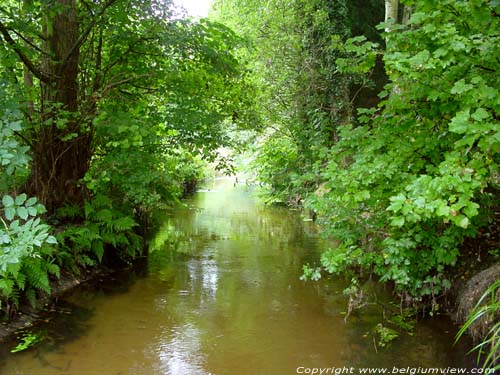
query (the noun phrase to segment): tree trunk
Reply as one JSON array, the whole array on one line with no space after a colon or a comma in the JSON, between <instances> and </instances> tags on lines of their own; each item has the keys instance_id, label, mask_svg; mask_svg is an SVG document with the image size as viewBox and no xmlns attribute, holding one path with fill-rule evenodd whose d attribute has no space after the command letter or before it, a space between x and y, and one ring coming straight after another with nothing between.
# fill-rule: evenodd
<instances>
[{"instance_id":1,"label":"tree trunk","mask_svg":"<svg viewBox=\"0 0 500 375\"><path fill-rule=\"evenodd\" d=\"M390 21L397 23L398 21L398 12L399 0L385 0L385 21L386 23ZM386 27L385 31L389 32L391 31L390 27Z\"/></svg>"},{"instance_id":2,"label":"tree trunk","mask_svg":"<svg viewBox=\"0 0 500 375\"><path fill-rule=\"evenodd\" d=\"M91 154L91 135L82 122L82 117L78 113L78 97L79 31L76 4L76 0L57 0L45 9L46 17L42 32L44 36L42 67L44 74L49 77L49 82L41 82L41 125L34 139L32 172L27 183L27 190L38 197L46 206L50 214L65 204L80 204L84 201L83 190L78 184L88 170Z\"/></svg>"}]
</instances>

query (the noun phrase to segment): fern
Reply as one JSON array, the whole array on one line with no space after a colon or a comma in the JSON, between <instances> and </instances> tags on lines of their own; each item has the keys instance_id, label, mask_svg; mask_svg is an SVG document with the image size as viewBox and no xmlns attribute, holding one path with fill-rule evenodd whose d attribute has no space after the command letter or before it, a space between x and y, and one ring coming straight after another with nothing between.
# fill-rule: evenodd
<instances>
[{"instance_id":1,"label":"fern","mask_svg":"<svg viewBox=\"0 0 500 375\"><path fill-rule=\"evenodd\" d=\"M84 255L80 259L81 264L85 266L93 266L97 263L94 260L89 257Z\"/></svg>"},{"instance_id":2,"label":"fern","mask_svg":"<svg viewBox=\"0 0 500 375\"><path fill-rule=\"evenodd\" d=\"M43 260L39 258L27 258L22 265L22 271L26 276L28 283L35 288L45 291L46 293L50 293L51 289L50 283L48 277L47 269L45 265Z\"/></svg>"},{"instance_id":3,"label":"fern","mask_svg":"<svg viewBox=\"0 0 500 375\"><path fill-rule=\"evenodd\" d=\"M80 206L76 205L65 205L57 210L57 216L62 219L72 219L80 217L82 215L81 208Z\"/></svg>"},{"instance_id":4,"label":"fern","mask_svg":"<svg viewBox=\"0 0 500 375\"><path fill-rule=\"evenodd\" d=\"M26 276L24 273L20 272L15 275L14 279L16 287L20 290L24 290L26 285Z\"/></svg>"},{"instance_id":5,"label":"fern","mask_svg":"<svg viewBox=\"0 0 500 375\"><path fill-rule=\"evenodd\" d=\"M121 232L131 230L138 225L135 221L134 219L129 216L124 216L116 219L108 223L109 230L110 229L115 231L119 231Z\"/></svg>"},{"instance_id":6,"label":"fern","mask_svg":"<svg viewBox=\"0 0 500 375\"><path fill-rule=\"evenodd\" d=\"M48 274L54 275L58 278L60 278L60 267L56 263L50 262L48 262L45 264Z\"/></svg>"},{"instance_id":7,"label":"fern","mask_svg":"<svg viewBox=\"0 0 500 375\"><path fill-rule=\"evenodd\" d=\"M0 279L0 292L3 297L7 299L10 298L13 292L14 288L14 281L10 279L6 278L2 278L4 279Z\"/></svg>"},{"instance_id":8,"label":"fern","mask_svg":"<svg viewBox=\"0 0 500 375\"><path fill-rule=\"evenodd\" d=\"M96 212L93 218L95 222L101 222L106 224L106 225L110 223L113 220L114 212L108 209L100 209L100 210Z\"/></svg>"},{"instance_id":9,"label":"fern","mask_svg":"<svg viewBox=\"0 0 500 375\"><path fill-rule=\"evenodd\" d=\"M137 222L130 216L125 214L122 210L130 210L121 206L107 196L98 193L91 201L87 201L84 205L85 221L82 225L69 227L62 232L58 234L58 241L62 246L63 253L73 255L70 257L66 256L65 260L71 268L76 264L82 267L91 266L101 262L107 245L119 250L118 255L120 258L127 257L134 257L141 248L142 238L134 232L134 228L138 226Z\"/></svg>"},{"instance_id":10,"label":"fern","mask_svg":"<svg viewBox=\"0 0 500 375\"><path fill-rule=\"evenodd\" d=\"M31 305L32 306L36 306L37 298L37 294L35 289L31 288L30 288L25 291L25 296L28 301Z\"/></svg>"},{"instance_id":11,"label":"fern","mask_svg":"<svg viewBox=\"0 0 500 375\"><path fill-rule=\"evenodd\" d=\"M104 245L102 241L98 240L99 241L93 241L92 248L93 253L95 254L99 262L102 262L102 260L104 253Z\"/></svg>"}]
</instances>

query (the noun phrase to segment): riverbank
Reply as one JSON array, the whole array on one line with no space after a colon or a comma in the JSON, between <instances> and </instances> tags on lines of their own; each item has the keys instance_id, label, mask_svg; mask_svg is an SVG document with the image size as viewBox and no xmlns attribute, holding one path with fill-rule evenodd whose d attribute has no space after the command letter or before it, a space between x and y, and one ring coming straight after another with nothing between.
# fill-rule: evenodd
<instances>
[{"instance_id":1,"label":"riverbank","mask_svg":"<svg viewBox=\"0 0 500 375\"><path fill-rule=\"evenodd\" d=\"M93 281L108 276L115 271L103 265L100 265L93 268L87 269L82 269L78 275L67 273L62 273L60 278L51 282L51 294L44 293L39 298L35 306L30 305L27 301L20 305L14 317L7 321L0 322L0 342L10 339L19 330L28 328L34 325L40 318L41 313L45 312L57 305L58 299L85 283Z\"/></svg>"},{"instance_id":2,"label":"riverbank","mask_svg":"<svg viewBox=\"0 0 500 375\"><path fill-rule=\"evenodd\" d=\"M377 284L366 308L353 311L345 322L348 297L342 292L349 284L344 278L329 276L316 282L300 280L303 264L315 262L320 254L333 244L319 236L316 224L305 220L299 211L260 204L245 186L234 186L234 181L227 180L196 194L183 205L164 213L156 237L150 241L155 244L142 267L134 267L97 283L87 283L60 298L57 310L33 329L44 339L28 350L12 354L6 349L0 357L0 372L48 375L117 373L154 375L161 374L231 374L252 375L258 373L289 375L299 367L329 367L343 364L356 367L413 366L431 367L468 366L464 358L468 345L452 346L455 327L446 316L419 320L411 334L403 332L388 344L379 336L393 324L385 320L380 328L383 307L386 315L398 307L391 303L391 293Z\"/></svg>"}]
</instances>

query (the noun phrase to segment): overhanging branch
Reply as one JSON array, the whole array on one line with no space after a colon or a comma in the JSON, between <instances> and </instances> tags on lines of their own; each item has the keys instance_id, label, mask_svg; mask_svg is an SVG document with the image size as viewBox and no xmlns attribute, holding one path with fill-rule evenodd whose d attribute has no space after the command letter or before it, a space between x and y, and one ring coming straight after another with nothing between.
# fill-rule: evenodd
<instances>
[{"instance_id":1,"label":"overhanging branch","mask_svg":"<svg viewBox=\"0 0 500 375\"><path fill-rule=\"evenodd\" d=\"M3 38L8 45L13 49L20 59L31 73L41 81L45 83L51 83L51 77L43 72L43 71L37 68L34 64L25 54L20 48L18 44L13 40L8 30L0 20L0 33L2 34Z\"/></svg>"}]
</instances>

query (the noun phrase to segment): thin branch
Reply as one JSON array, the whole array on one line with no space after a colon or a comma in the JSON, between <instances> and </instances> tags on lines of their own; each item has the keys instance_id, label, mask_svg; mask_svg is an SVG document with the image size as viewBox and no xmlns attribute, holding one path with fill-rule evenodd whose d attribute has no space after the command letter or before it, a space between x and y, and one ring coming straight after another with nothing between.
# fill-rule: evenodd
<instances>
[{"instance_id":1,"label":"thin branch","mask_svg":"<svg viewBox=\"0 0 500 375\"><path fill-rule=\"evenodd\" d=\"M14 29L10 28L7 30L10 30L15 34L27 44L37 51L43 54L48 55L50 55L49 54L45 52L40 48L33 43L33 42L28 39L30 38L25 37L20 33Z\"/></svg>"},{"instance_id":2,"label":"thin branch","mask_svg":"<svg viewBox=\"0 0 500 375\"><path fill-rule=\"evenodd\" d=\"M3 36L5 42L9 44L16 53L21 60L30 71L41 81L48 83L52 81L50 76L46 74L35 66L31 60L27 57L17 44L12 38L8 30L0 20L0 32Z\"/></svg>"},{"instance_id":3,"label":"thin branch","mask_svg":"<svg viewBox=\"0 0 500 375\"><path fill-rule=\"evenodd\" d=\"M480 65L478 65L476 64L475 66L481 69L485 70L489 72L494 72L492 73L496 72L496 70L491 68Z\"/></svg>"},{"instance_id":4,"label":"thin branch","mask_svg":"<svg viewBox=\"0 0 500 375\"><path fill-rule=\"evenodd\" d=\"M143 74L135 76L134 76L118 81L109 83L108 85L104 87L103 92L104 93L114 88L124 84L129 83L137 79L144 78L152 75L150 74Z\"/></svg>"},{"instance_id":5,"label":"thin branch","mask_svg":"<svg viewBox=\"0 0 500 375\"><path fill-rule=\"evenodd\" d=\"M91 8L90 5L85 1L83 0L81 1L85 7L88 11L91 16L93 17L95 16L94 12Z\"/></svg>"},{"instance_id":6,"label":"thin branch","mask_svg":"<svg viewBox=\"0 0 500 375\"><path fill-rule=\"evenodd\" d=\"M23 135L17 131L14 131L14 134L20 138L28 145L29 145L32 150L34 148L34 144Z\"/></svg>"},{"instance_id":7,"label":"thin branch","mask_svg":"<svg viewBox=\"0 0 500 375\"><path fill-rule=\"evenodd\" d=\"M143 90L144 93L152 93L159 92L160 90L159 88L147 87L131 83L130 82L130 86L131 86L140 90Z\"/></svg>"},{"instance_id":8,"label":"thin branch","mask_svg":"<svg viewBox=\"0 0 500 375\"><path fill-rule=\"evenodd\" d=\"M108 8L119 0L107 0L102 9L97 13L84 31L65 57L61 65L62 68L66 66L69 61L76 51L79 49L89 36L95 25Z\"/></svg>"}]
</instances>

